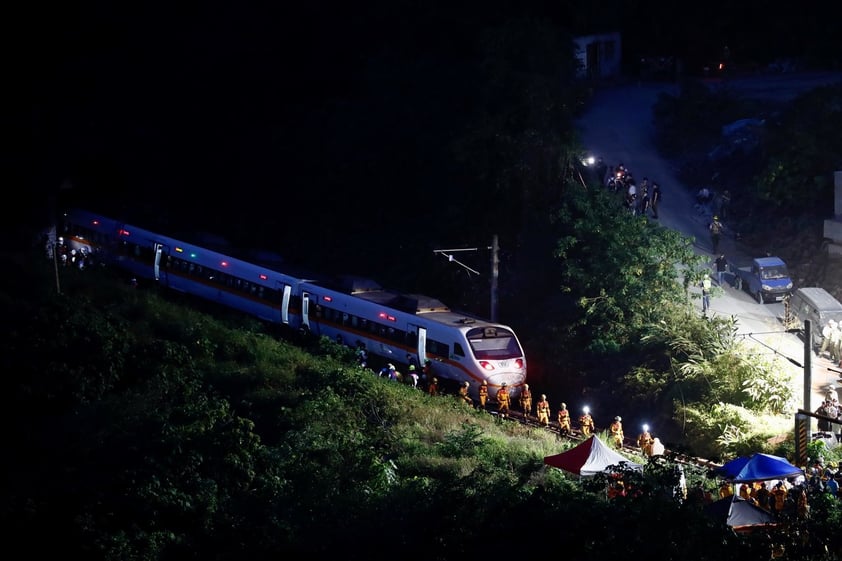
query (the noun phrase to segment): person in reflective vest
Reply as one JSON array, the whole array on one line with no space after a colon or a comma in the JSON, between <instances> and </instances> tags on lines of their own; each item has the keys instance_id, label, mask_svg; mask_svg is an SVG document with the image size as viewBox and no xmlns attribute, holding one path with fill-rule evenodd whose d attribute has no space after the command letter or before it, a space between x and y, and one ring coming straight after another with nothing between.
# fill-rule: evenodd
<instances>
[{"instance_id":1,"label":"person in reflective vest","mask_svg":"<svg viewBox=\"0 0 842 561\"><path fill-rule=\"evenodd\" d=\"M488 390L487 381L483 380L480 385L478 393L479 397L479 405L482 410L485 410L486 408L488 396Z\"/></svg>"},{"instance_id":2,"label":"person in reflective vest","mask_svg":"<svg viewBox=\"0 0 842 561\"><path fill-rule=\"evenodd\" d=\"M563 435L568 435L571 430L571 423L570 414L568 409L566 403L562 402L560 405L560 408L557 415L560 433Z\"/></svg>"},{"instance_id":3,"label":"person in reflective vest","mask_svg":"<svg viewBox=\"0 0 842 561\"><path fill-rule=\"evenodd\" d=\"M580 431L584 437L589 437L593 433L594 429L594 422L592 417L589 412L589 407L585 406L582 414L579 419Z\"/></svg>"},{"instance_id":4,"label":"person in reflective vest","mask_svg":"<svg viewBox=\"0 0 842 561\"><path fill-rule=\"evenodd\" d=\"M549 403L545 394L542 394L540 399L536 407L536 411L538 420L541 425L546 427L549 426L550 407Z\"/></svg>"},{"instance_id":5,"label":"person in reflective vest","mask_svg":"<svg viewBox=\"0 0 842 561\"><path fill-rule=\"evenodd\" d=\"M503 382L500 388L497 393L498 412L502 418L508 416L510 409L510 396L507 387L507 383Z\"/></svg>"}]
</instances>

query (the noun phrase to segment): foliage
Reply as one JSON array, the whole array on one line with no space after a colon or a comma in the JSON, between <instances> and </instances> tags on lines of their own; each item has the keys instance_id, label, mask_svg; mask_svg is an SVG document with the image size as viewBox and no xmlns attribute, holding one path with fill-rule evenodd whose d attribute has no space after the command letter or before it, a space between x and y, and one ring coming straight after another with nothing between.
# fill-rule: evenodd
<instances>
[{"instance_id":1,"label":"foliage","mask_svg":"<svg viewBox=\"0 0 842 561\"><path fill-rule=\"evenodd\" d=\"M842 160L842 142L839 137L839 131L842 126L842 86L825 86L811 91L797 98L768 123L764 149L765 165L751 184L753 195L760 200L789 209L790 213L821 210L833 199L832 171L838 169Z\"/></svg>"},{"instance_id":2,"label":"foliage","mask_svg":"<svg viewBox=\"0 0 842 561\"><path fill-rule=\"evenodd\" d=\"M712 88L703 82L689 79L680 83L680 92L678 96L662 93L653 108L653 120L656 132L655 140L660 152L669 157L675 158L681 156L707 150L719 140L723 124L724 125L758 112L758 103L742 99L726 87Z\"/></svg>"},{"instance_id":3,"label":"foliage","mask_svg":"<svg viewBox=\"0 0 842 561\"><path fill-rule=\"evenodd\" d=\"M664 309L686 301L685 280L679 271L699 266L701 259L693 253L691 241L674 231L663 228L642 217L631 217L621 210L614 194L599 189L594 191L571 190L554 217L558 240L555 255L562 263L562 289L578 302L583 314L573 320L582 332L582 339L592 340L591 347L597 353L614 353L626 350L629 345L637 342L646 326L660 321Z\"/></svg>"}]
</instances>

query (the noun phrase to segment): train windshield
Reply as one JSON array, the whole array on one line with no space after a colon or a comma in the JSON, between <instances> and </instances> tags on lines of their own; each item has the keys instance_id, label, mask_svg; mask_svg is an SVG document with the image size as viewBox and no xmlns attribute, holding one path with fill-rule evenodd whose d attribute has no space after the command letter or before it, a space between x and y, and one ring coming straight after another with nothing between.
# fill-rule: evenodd
<instances>
[{"instance_id":1,"label":"train windshield","mask_svg":"<svg viewBox=\"0 0 842 561\"><path fill-rule=\"evenodd\" d=\"M495 360L503 360L517 358L521 357L523 353L517 340L514 335L510 330L499 327L484 327L480 328L472 329L467 333L467 338L476 359Z\"/></svg>"}]
</instances>

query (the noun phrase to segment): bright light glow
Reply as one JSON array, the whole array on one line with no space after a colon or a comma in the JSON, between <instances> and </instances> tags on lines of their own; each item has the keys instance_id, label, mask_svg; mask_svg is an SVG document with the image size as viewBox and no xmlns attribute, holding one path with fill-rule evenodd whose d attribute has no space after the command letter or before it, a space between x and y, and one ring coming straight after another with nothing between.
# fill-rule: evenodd
<instances>
[{"instance_id":1,"label":"bright light glow","mask_svg":"<svg viewBox=\"0 0 842 561\"><path fill-rule=\"evenodd\" d=\"M586 414L588 414L590 410L589 406L584 406L583 408L583 412Z\"/></svg>"},{"instance_id":2,"label":"bright light glow","mask_svg":"<svg viewBox=\"0 0 842 561\"><path fill-rule=\"evenodd\" d=\"M494 370L494 367L490 362L486 361L479 361L481 368L485 370L490 371Z\"/></svg>"},{"instance_id":3,"label":"bright light glow","mask_svg":"<svg viewBox=\"0 0 842 561\"><path fill-rule=\"evenodd\" d=\"M650 431L649 430L649 425L647 424L643 424L643 430L646 432Z\"/></svg>"}]
</instances>

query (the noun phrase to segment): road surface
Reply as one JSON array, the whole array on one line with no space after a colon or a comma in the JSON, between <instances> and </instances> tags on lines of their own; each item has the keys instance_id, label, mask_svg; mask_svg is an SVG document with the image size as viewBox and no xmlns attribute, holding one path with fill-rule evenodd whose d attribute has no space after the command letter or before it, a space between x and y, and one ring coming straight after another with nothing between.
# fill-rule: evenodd
<instances>
[{"instance_id":1,"label":"road surface","mask_svg":"<svg viewBox=\"0 0 842 561\"><path fill-rule=\"evenodd\" d=\"M652 108L660 93L679 94L676 84L632 84L615 86L598 91L587 112L578 122L584 144L592 155L601 156L609 167L622 162L639 181L644 177L661 185L663 196L659 210L659 223L694 238L696 253L707 257L712 267L713 258L708 227L711 216L709 209L696 204L695 194L702 185L684 185L679 181L677 171L669 161L661 158L653 143ZM803 339L797 334L787 333L783 320L785 306L781 303L758 304L747 292L737 290L726 281L712 296L710 314L715 315L736 316L738 324L738 333L756 347L758 354L782 356L781 364L792 374L796 407L814 412L828 393L828 388L837 386L839 371L827 360L808 353ZM719 249L733 265L746 266L753 256L750 249L727 235L723 235ZM809 373L811 390L808 401L804 393L804 382ZM701 315L701 299L693 300ZM751 82L753 88L761 89L756 80ZM810 362L809 372L804 366Z\"/></svg>"}]
</instances>

